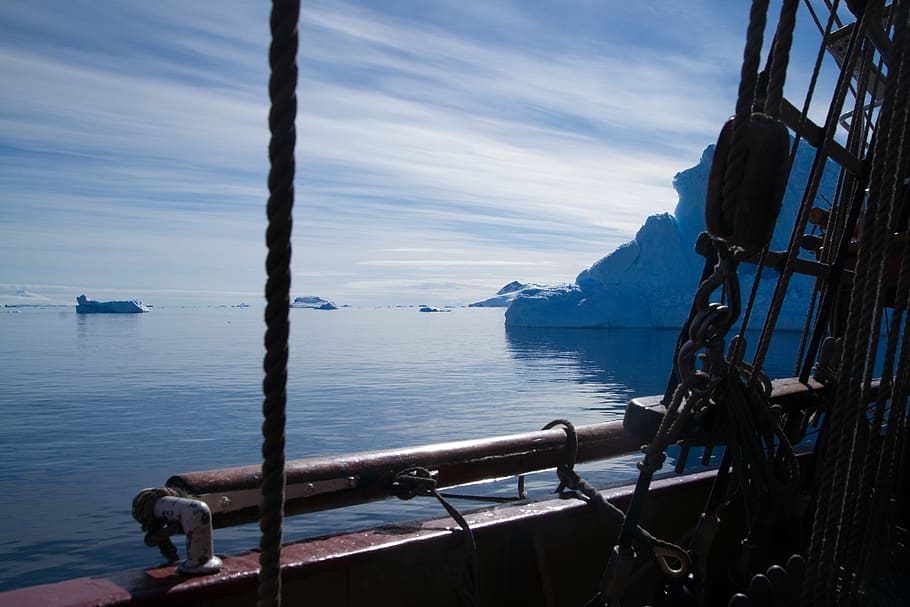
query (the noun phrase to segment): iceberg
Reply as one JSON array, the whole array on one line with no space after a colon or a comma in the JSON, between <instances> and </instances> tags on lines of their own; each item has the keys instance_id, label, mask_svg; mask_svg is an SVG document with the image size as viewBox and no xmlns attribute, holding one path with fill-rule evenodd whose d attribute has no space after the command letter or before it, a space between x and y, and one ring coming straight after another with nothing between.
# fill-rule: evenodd
<instances>
[{"instance_id":1,"label":"iceberg","mask_svg":"<svg viewBox=\"0 0 910 607\"><path fill-rule=\"evenodd\" d=\"M4 285L0 285L0 305L6 308L38 308L61 307L68 307L67 305L56 303L47 297L31 292L24 288L8 287Z\"/></svg>"},{"instance_id":2,"label":"iceberg","mask_svg":"<svg viewBox=\"0 0 910 607\"><path fill-rule=\"evenodd\" d=\"M141 301L131 300L121 300L102 302L89 299L83 294L76 298L77 303L75 312L84 314L89 313L140 313L149 312L149 309Z\"/></svg>"},{"instance_id":3,"label":"iceberg","mask_svg":"<svg viewBox=\"0 0 910 607\"><path fill-rule=\"evenodd\" d=\"M677 174L672 183L679 197L673 214L666 213L650 216L631 241L622 245L578 274L573 284L519 290L506 311L505 324L514 327L612 328L680 328L686 320L705 260L695 253L694 247L698 234L705 230L704 207L708 176L715 146L710 144L704 151L698 164ZM791 297L786 301L776 326L783 330L802 330L814 283L813 277L793 275L790 283ZM786 249L803 192L788 185L776 231L772 238L771 249ZM759 319L766 315L779 272L770 268L764 268L754 304L753 318ZM805 145L799 149L791 171L791 183L805 183L814 158L813 150ZM756 266L741 263L739 272L744 304L749 295L756 273ZM824 172L817 199L832 199L836 183L836 171L830 167Z\"/></svg>"},{"instance_id":4,"label":"iceberg","mask_svg":"<svg viewBox=\"0 0 910 607\"><path fill-rule=\"evenodd\" d=\"M444 312L451 312L450 309L439 308L437 307L423 305L419 307L419 312L429 313Z\"/></svg>"},{"instance_id":5,"label":"iceberg","mask_svg":"<svg viewBox=\"0 0 910 607\"><path fill-rule=\"evenodd\" d=\"M300 297L296 297L290 305L291 308L306 308L324 310L336 310L337 306L332 302L316 296L304 296Z\"/></svg>"},{"instance_id":6,"label":"iceberg","mask_svg":"<svg viewBox=\"0 0 910 607\"><path fill-rule=\"evenodd\" d=\"M534 284L525 284L518 281L512 281L504 286L492 297L476 302L469 304L468 307L508 307L518 296L533 296L538 294L546 286Z\"/></svg>"}]
</instances>

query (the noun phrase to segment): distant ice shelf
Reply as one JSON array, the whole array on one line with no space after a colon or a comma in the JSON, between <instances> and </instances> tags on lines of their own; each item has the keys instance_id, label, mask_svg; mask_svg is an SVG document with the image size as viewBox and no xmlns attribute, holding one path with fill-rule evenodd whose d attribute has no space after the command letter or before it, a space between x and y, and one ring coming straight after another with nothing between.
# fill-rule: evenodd
<instances>
[{"instance_id":1,"label":"distant ice shelf","mask_svg":"<svg viewBox=\"0 0 910 607\"><path fill-rule=\"evenodd\" d=\"M77 303L76 308L76 312L81 314L96 313L110 313L119 314L142 313L149 312L149 308L144 305L141 301L133 300L119 300L102 302L89 299L83 294L76 298Z\"/></svg>"}]
</instances>

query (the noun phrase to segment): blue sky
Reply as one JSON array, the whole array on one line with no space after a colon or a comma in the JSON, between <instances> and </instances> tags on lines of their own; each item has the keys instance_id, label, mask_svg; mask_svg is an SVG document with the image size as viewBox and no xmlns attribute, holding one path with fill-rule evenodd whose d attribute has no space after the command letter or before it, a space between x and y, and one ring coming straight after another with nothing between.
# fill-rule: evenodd
<instances>
[{"instance_id":1,"label":"blue sky","mask_svg":"<svg viewBox=\"0 0 910 607\"><path fill-rule=\"evenodd\" d=\"M568 282L581 270L632 237L648 215L674 208L673 174L695 164L734 107L749 2L744 0L607 2L451 1L423 2L306 2L301 19L297 194L294 238L293 295L318 295L342 304L461 304L486 297L511 280L544 283ZM268 6L262 2L148 2L7 0L0 4L0 219L0 298L22 288L53 301L70 303L74 295L141 298L150 303L257 303L263 290L267 150ZM812 59L815 49L796 48L797 58Z\"/></svg>"}]
</instances>

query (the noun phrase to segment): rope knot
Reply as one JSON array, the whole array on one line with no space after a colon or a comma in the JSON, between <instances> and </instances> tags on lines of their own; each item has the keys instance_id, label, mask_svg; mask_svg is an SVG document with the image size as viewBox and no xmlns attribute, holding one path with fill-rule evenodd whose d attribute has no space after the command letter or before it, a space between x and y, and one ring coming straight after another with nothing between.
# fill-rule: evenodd
<instances>
[{"instance_id":1,"label":"rope knot","mask_svg":"<svg viewBox=\"0 0 910 607\"><path fill-rule=\"evenodd\" d=\"M403 500L409 500L416 496L433 496L436 492L436 480L431 472L425 468L419 467L412 467L401 471L396 476L392 484L391 491L393 495Z\"/></svg>"},{"instance_id":2,"label":"rope knot","mask_svg":"<svg viewBox=\"0 0 910 607\"><path fill-rule=\"evenodd\" d=\"M583 483L581 477L573 470L568 468L564 465L559 465L556 470L558 478L560 482L557 488L554 492L560 494L566 489L573 491L580 491L583 487Z\"/></svg>"},{"instance_id":3,"label":"rope knot","mask_svg":"<svg viewBox=\"0 0 910 607\"><path fill-rule=\"evenodd\" d=\"M646 454L644 458L637 464L638 469L642 472L653 474L661 469L666 459L665 453L661 451L653 454Z\"/></svg>"},{"instance_id":4,"label":"rope knot","mask_svg":"<svg viewBox=\"0 0 910 607\"><path fill-rule=\"evenodd\" d=\"M145 489L139 492L134 499L132 505L132 516L142 527L143 531L147 531L159 523L159 518L155 516L154 509L158 500L164 497L181 497L180 493L172 488L164 487L153 488Z\"/></svg>"},{"instance_id":5,"label":"rope knot","mask_svg":"<svg viewBox=\"0 0 910 607\"><path fill-rule=\"evenodd\" d=\"M170 564L179 560L177 550L170 538L172 535L184 532L179 524L169 523L165 520L155 516L154 509L158 500L164 497L181 497L180 493L172 488L161 487L142 490L133 500L132 509L133 518L139 523L146 534L143 542L150 547L157 547Z\"/></svg>"},{"instance_id":6,"label":"rope knot","mask_svg":"<svg viewBox=\"0 0 910 607\"><path fill-rule=\"evenodd\" d=\"M465 583L461 588L461 604L475 606L479 604L478 574L476 552L476 543L471 529L465 517L437 491L437 481L432 472L426 468L415 466L403 470L397 473L391 487L391 493L400 499L407 500L417 496L428 496L435 497L464 533L464 549L465 565L464 569Z\"/></svg>"}]
</instances>

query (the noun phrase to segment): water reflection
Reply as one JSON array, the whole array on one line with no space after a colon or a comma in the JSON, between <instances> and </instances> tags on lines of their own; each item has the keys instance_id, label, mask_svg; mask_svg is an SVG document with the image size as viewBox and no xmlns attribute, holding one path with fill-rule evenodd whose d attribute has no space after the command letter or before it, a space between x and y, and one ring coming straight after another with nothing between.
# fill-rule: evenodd
<instances>
[{"instance_id":1,"label":"water reflection","mask_svg":"<svg viewBox=\"0 0 910 607\"><path fill-rule=\"evenodd\" d=\"M588 329L530 328L506 327L507 344L511 355L517 360L530 364L541 362L548 365L558 363L575 365L578 383L601 386L605 395L609 395L609 400L615 400L618 395L626 397L663 393L669 373L677 332L671 330L609 329L594 330Z\"/></svg>"},{"instance_id":2,"label":"water reflection","mask_svg":"<svg viewBox=\"0 0 910 607\"><path fill-rule=\"evenodd\" d=\"M84 348L88 340L109 339L113 337L119 337L124 334L133 334L142 327L142 314L85 314L75 313L77 333L80 348Z\"/></svg>"},{"instance_id":3,"label":"water reflection","mask_svg":"<svg viewBox=\"0 0 910 607\"><path fill-rule=\"evenodd\" d=\"M672 358L678 332L671 330L633 329L578 329L506 327L507 346L513 358L531 366L541 363L549 365L560 364L573 366L579 384L593 384L601 387L604 393L613 396L618 392L631 396L663 394L672 365ZM778 332L774 337L764 368L770 377L791 376L800 334L792 332ZM760 334L750 331L747 335L747 361L751 358Z\"/></svg>"}]
</instances>

